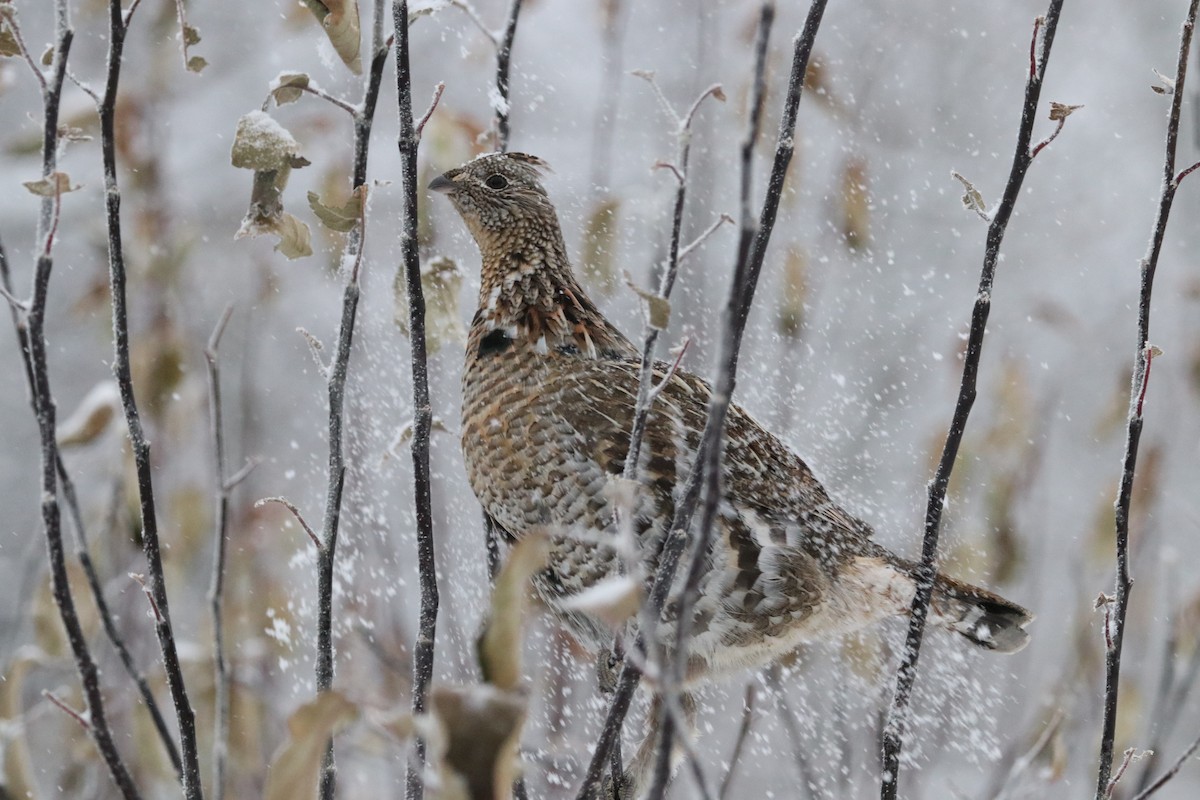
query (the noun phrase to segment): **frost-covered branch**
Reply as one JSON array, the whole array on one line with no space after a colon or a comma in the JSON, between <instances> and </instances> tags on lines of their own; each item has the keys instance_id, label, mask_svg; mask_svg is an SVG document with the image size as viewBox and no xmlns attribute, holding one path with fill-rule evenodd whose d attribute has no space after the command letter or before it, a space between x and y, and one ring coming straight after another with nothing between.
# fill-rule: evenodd
<instances>
[{"instance_id":1,"label":"frost-covered branch","mask_svg":"<svg viewBox=\"0 0 1200 800\"><path fill-rule=\"evenodd\" d=\"M120 194L117 181L115 120L118 89L125 39L132 18L122 10L120 0L109 0L109 40L105 85L99 110L105 190L105 202L114 342L114 368L134 459L142 529L142 544L149 574L148 593L153 600L157 615L155 627L168 685L178 720L184 797L190 800L202 798L195 716L185 685L171 621L160 547L149 443L143 431L132 379L127 304L127 280L121 229Z\"/></svg>"},{"instance_id":2,"label":"frost-covered branch","mask_svg":"<svg viewBox=\"0 0 1200 800\"><path fill-rule=\"evenodd\" d=\"M900 758L911 691L915 681L917 664L936 573L937 550L942 513L950 477L975 397L978 373L1000 247L1027 171L1036 153L1030 146L1043 81L1063 1L1051 0L1046 16L1035 21L1031 46L1030 63L1013 161L1001 202L990 218L982 269L971 320L959 394L936 473L929 485L921 560L916 576L916 591L911 607L909 628L897 673L896 684L883 736L881 794L882 800L895 800L898 790Z\"/></svg>"},{"instance_id":3,"label":"frost-covered branch","mask_svg":"<svg viewBox=\"0 0 1200 800\"><path fill-rule=\"evenodd\" d=\"M1101 800L1110 783L1117 718L1122 648L1130 589L1132 584L1129 568L1129 517L1140 436L1142 431L1144 405L1155 348L1149 342L1151 301L1154 279L1174 198L1179 185L1175 164L1188 58L1200 0L1191 0L1181 32L1175 80L1166 126L1162 190L1147 252L1140 263L1140 287L1137 324L1137 338L1119 490L1115 506L1116 550L1115 593L1111 603L1106 606L1106 626L1104 715L1097 775L1096 799Z\"/></svg>"},{"instance_id":4,"label":"frost-covered branch","mask_svg":"<svg viewBox=\"0 0 1200 800\"><path fill-rule=\"evenodd\" d=\"M718 800L725 800L732 796L730 793L747 737L750 731L754 718L756 695L756 688L754 682L747 682L743 703L743 712L739 730L725 775L719 791Z\"/></svg>"},{"instance_id":5,"label":"frost-covered branch","mask_svg":"<svg viewBox=\"0 0 1200 800\"><path fill-rule=\"evenodd\" d=\"M382 25L372 24L371 62L365 79L363 99L354 114L354 151L350 191L359 199L358 220L348 235L341 263L345 265L341 315L338 329L336 349L327 374L328 424L327 428L328 454L326 499L317 562L317 652L315 670L317 695L332 689L335 667L332 624L334 576L341 517L341 506L346 474L343 438L345 393L360 296L360 277L365 241L367 194L366 184L370 137L389 46L382 38ZM325 749L319 780L319 797L323 800L333 800L336 788L336 769L332 738ZM384 14L384 0L375 0L374 13L377 19Z\"/></svg>"},{"instance_id":6,"label":"frost-covered branch","mask_svg":"<svg viewBox=\"0 0 1200 800\"><path fill-rule=\"evenodd\" d=\"M212 796L217 800L223 799L229 738L230 698L229 670L225 652L223 617L223 596L228 529L230 490L225 474L225 450L219 364L219 343L234 308L230 304L221 315L209 339L205 350L210 406L210 430L214 451L214 470L216 501L214 532L214 557L208 598L213 624L215 701L212 753Z\"/></svg>"},{"instance_id":7,"label":"frost-covered branch","mask_svg":"<svg viewBox=\"0 0 1200 800\"><path fill-rule=\"evenodd\" d=\"M1145 800L1153 795L1167 783L1175 778L1184 765L1200 748L1200 738L1196 738L1171 767L1161 776L1134 797L1133 800Z\"/></svg>"},{"instance_id":8,"label":"frost-covered branch","mask_svg":"<svg viewBox=\"0 0 1200 800\"><path fill-rule=\"evenodd\" d=\"M413 391L412 454L420 594L421 598L417 639L414 647L412 708L414 714L425 714L433 671L439 598L436 571L431 500L430 437L432 422L425 327L425 301L422 289L417 234L417 154L420 138L414 123L410 61L407 0L393 0L393 10L399 126L398 145L402 163L401 187L403 200L402 223L402 258L409 313L408 323ZM423 787L418 770L425 765L426 743L418 737L416 744L418 767L409 769L406 790L407 800L419 800L423 795Z\"/></svg>"},{"instance_id":9,"label":"frost-covered branch","mask_svg":"<svg viewBox=\"0 0 1200 800\"><path fill-rule=\"evenodd\" d=\"M749 174L743 176L742 226L733 281L723 320L723 328L713 392L697 458L662 545L655 577L647 601L654 614L660 614L674 582L676 569L689 539L687 534L704 490L707 506L718 501L711 487L717 476L726 414L735 383L736 367L747 316L778 209L787 170L794 149L793 138L804 77L827 1L813 0L801 34L795 38L791 70L767 192L756 223L749 209ZM621 671L610 709L578 797L595 797L608 756L618 737L641 673L628 657ZM748 170L758 132L760 99L751 104L751 124L742 146L744 173ZM693 564L704 561L694 557L708 549L712 520L706 508L707 529L702 519L693 541ZM698 587L698 576L690 574L677 619L685 622ZM766 38L774 13L774 3L765 2L760 16L760 41ZM764 97L762 66L756 65L755 98ZM677 655L686 645L686 625L680 625L681 637L676 640ZM669 752L669 717L660 747Z\"/></svg>"},{"instance_id":10,"label":"frost-covered branch","mask_svg":"<svg viewBox=\"0 0 1200 800\"><path fill-rule=\"evenodd\" d=\"M676 180L670 237L666 262L662 266L661 275L656 295L647 298L650 308L643 337L638 390L631 427L630 441L622 477L636 481L641 447L649 413L656 392L653 383L656 343L669 318L671 294L677 278L681 257L680 241L687 190L687 179L691 140L691 124L697 109L706 97L712 96L723 99L719 84L709 87L698 96L685 116L678 115L669 104L651 73L634 73L647 80L676 124L677 154L675 164L665 165L672 170ZM660 390L671 377L665 374L656 387Z\"/></svg>"},{"instance_id":11,"label":"frost-covered branch","mask_svg":"<svg viewBox=\"0 0 1200 800\"><path fill-rule=\"evenodd\" d=\"M519 15L521 10L522 0L510 0L508 12L503 33L496 43L497 47L496 60L496 96L493 101L496 131L496 151L505 152L508 148L510 128L510 83L509 79L512 49Z\"/></svg>"},{"instance_id":12,"label":"frost-covered branch","mask_svg":"<svg viewBox=\"0 0 1200 800\"><path fill-rule=\"evenodd\" d=\"M56 435L56 406L50 384L45 323L50 279L53 266L53 245L61 194L57 174L60 102L74 33L69 24L66 2L56 3L56 25L53 61L49 79L31 62L43 91L42 181L55 184L55 190L43 197L38 227L38 243L28 315L24 320L14 308L14 323L23 354L40 441L41 467L41 514L49 561L52 595L67 636L81 682L86 709L83 721L116 787L127 800L141 797L118 751L107 718L100 685L99 672L84 634L69 582L62 534L58 471L61 462ZM8 293L13 293L6 253L0 247L0 276ZM15 22L7 29L16 30Z\"/></svg>"}]
</instances>

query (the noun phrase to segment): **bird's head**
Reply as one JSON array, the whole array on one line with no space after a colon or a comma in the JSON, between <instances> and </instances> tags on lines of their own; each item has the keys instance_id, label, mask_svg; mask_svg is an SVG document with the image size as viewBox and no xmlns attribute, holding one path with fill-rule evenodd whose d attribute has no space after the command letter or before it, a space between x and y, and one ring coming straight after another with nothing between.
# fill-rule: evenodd
<instances>
[{"instance_id":1,"label":"bird's head","mask_svg":"<svg viewBox=\"0 0 1200 800\"><path fill-rule=\"evenodd\" d=\"M548 237L561 239L556 213L539 179L549 166L537 157L519 153L495 153L481 156L434 179L429 185L429 189L446 195L463 218L484 255L504 255L506 251L533 246L550 250L557 242L537 241Z\"/></svg>"}]
</instances>

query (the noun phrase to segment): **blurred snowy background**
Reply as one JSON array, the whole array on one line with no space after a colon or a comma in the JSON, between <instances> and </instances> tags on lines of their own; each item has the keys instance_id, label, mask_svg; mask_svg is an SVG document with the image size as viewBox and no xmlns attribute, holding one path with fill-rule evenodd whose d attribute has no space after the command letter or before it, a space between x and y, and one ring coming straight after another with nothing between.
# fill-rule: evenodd
<instances>
[{"instance_id":1,"label":"blurred snowy background","mask_svg":"<svg viewBox=\"0 0 1200 800\"><path fill-rule=\"evenodd\" d=\"M976 405L952 483L941 552L948 570L993 587L1037 612L1031 646L1008 659L969 652L942 634L927 639L903 793L913 798L1089 796L1093 790L1103 675L1102 619L1092 602L1111 587L1113 515L1133 351L1138 278L1160 186L1167 99L1151 91L1155 70L1173 72L1184 1L1070 0L1054 43L1035 140L1049 133L1048 100L1085 105L1033 164L1003 247ZM285 494L315 521L323 505L326 463L324 385L298 327L332 346L340 310L339 237L320 228L303 200L306 189L333 199L347 191L352 131L346 114L311 95L270 113L298 139L312 165L293 173L284 204L313 227L313 257L288 262L264 239L233 241L249 197L250 173L230 167L229 150L238 117L261 106L277 73L303 70L328 91L356 103L361 92L306 9L296 2L187 4L207 69L184 71L173 2L146 0L130 32L118 115L135 377L153 450L169 589L206 757L212 716L211 627L205 600L212 548L212 485L203 345L226 304L236 305L221 351L231 470L250 457L263 462L235 492L226 621L236 675L230 797L255 797L289 711L312 696L315 572L309 541L280 507L253 508L256 498ZM801 106L796 154L745 344L737 400L797 449L845 507L873 524L888 547L917 555L928 481L950 420L986 226L961 204L955 169L995 204L1010 167L1034 21L1044 2L831 2L818 36L812 86ZM709 84L722 83L728 102L706 102L696 119L685 242L736 208L737 165L758 3L742 0L525 0L512 59L512 149L541 155L556 169L547 182L586 285L629 334L642 326L622 269L645 286L666 249L673 180L652 164L676 155L672 125L634 69L653 70L666 96L682 110ZM1200 693L1189 693L1200 623L1200 541L1200 178L1180 190L1158 274L1151 339L1165 354L1154 362L1133 510L1134 577L1117 749L1160 747L1159 771L1200 732ZM372 142L364 288L346 403L349 469L337 587L337 685L369 705L407 706L417 603L410 460L397 435L409 419L408 341L394 323L393 280L400 260L394 68L389 62ZM80 729L40 697L45 688L78 703L77 680L49 597L38 507L37 438L14 337L8 327L0 337L0 663L0 710L10 766L19 755L36 796L112 797L113 789ZM797 653L774 680L751 674L705 694L699 744L713 778L721 778L742 713L745 681L759 687L751 734L730 797L872 797L878 782L876 739L891 689L899 624L853 640ZM99 144L71 143L59 166L84 188L64 198L47 330L60 420L112 374ZM457 445L459 343L450 324L431 358L434 413L452 433L433 434L434 509L442 591L436 670L438 680L475 680L473 643L487 588L479 510L466 485ZM416 113L442 80L447 90L421 145L422 183L475 154L490 122L493 47L461 10L448 6L411 27ZM119 424L65 453L92 529L94 557L136 658L166 697L143 595L125 574L143 571L125 431ZM602 715L591 668L545 620L530 637L534 713L524 735L533 797L571 797ZM20 185L39 176L40 102L25 64L0 59L0 232L22 297L28 293L38 203ZM693 336L685 366L708 375L736 236L725 226L684 264L667 341ZM87 610L119 744L150 796L173 796L170 773L121 668ZM405 769L401 750L362 733L338 740L344 797L400 796ZM462 291L442 313L470 319L478 254L449 205L422 192L422 258L447 254L462 266ZM802 3L780 4L756 188L763 186ZM103 82L104 2L76 1L72 73L95 86ZM50 3L16 0L26 38L36 55L53 36ZM1188 89L1179 164L1200 159L1198 96ZM96 135L90 99L69 85L63 118ZM1200 769L1193 763L1159 797L1196 797ZM480 17L499 29L508 3L477 0ZM1117 796L1130 797L1148 762L1132 765ZM1008 778L1049 724L1055 727L1024 770ZM1162 703L1163 676L1173 663L1181 690ZM671 796L693 796L685 775Z\"/></svg>"}]
</instances>

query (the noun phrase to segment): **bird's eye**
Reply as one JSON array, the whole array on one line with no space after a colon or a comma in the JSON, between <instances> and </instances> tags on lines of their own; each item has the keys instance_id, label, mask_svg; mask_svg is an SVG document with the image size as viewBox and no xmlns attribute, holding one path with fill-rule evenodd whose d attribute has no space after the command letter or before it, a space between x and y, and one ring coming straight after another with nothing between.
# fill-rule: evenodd
<instances>
[{"instance_id":1,"label":"bird's eye","mask_svg":"<svg viewBox=\"0 0 1200 800\"><path fill-rule=\"evenodd\" d=\"M488 188L495 190L502 190L508 186L508 180L502 174L493 174L486 179L485 184Z\"/></svg>"}]
</instances>

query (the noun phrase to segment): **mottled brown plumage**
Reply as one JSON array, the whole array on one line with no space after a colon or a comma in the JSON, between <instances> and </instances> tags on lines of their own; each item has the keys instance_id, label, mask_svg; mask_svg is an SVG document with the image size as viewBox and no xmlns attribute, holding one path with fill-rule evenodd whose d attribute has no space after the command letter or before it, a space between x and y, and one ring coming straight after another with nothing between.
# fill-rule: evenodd
<instances>
[{"instance_id":1,"label":"mottled brown plumage","mask_svg":"<svg viewBox=\"0 0 1200 800\"><path fill-rule=\"evenodd\" d=\"M488 514L514 538L543 525L557 532L549 567L537 577L538 590L551 606L619 571L610 481L623 472L638 383L638 352L599 311L572 274L555 211L539 180L544 162L522 154L491 154L435 178L429 188L447 195L465 220L482 253L481 293L468 340L463 382L462 445L470 484ZM689 676L696 679L770 661L804 642L831 638L907 611L914 591L913 566L872 542L870 527L837 507L801 458L734 404L728 417L722 500L688 652ZM674 374L652 408L640 457L635 529L642 559L651 560L656 552L698 448L710 394L707 382L682 370ZM985 590L939 576L930 618L985 648L1014 652L1027 642L1028 611ZM603 644L604 629L577 615L563 612L580 637ZM658 635L663 642L673 641L674 604L669 603Z\"/></svg>"}]
</instances>

